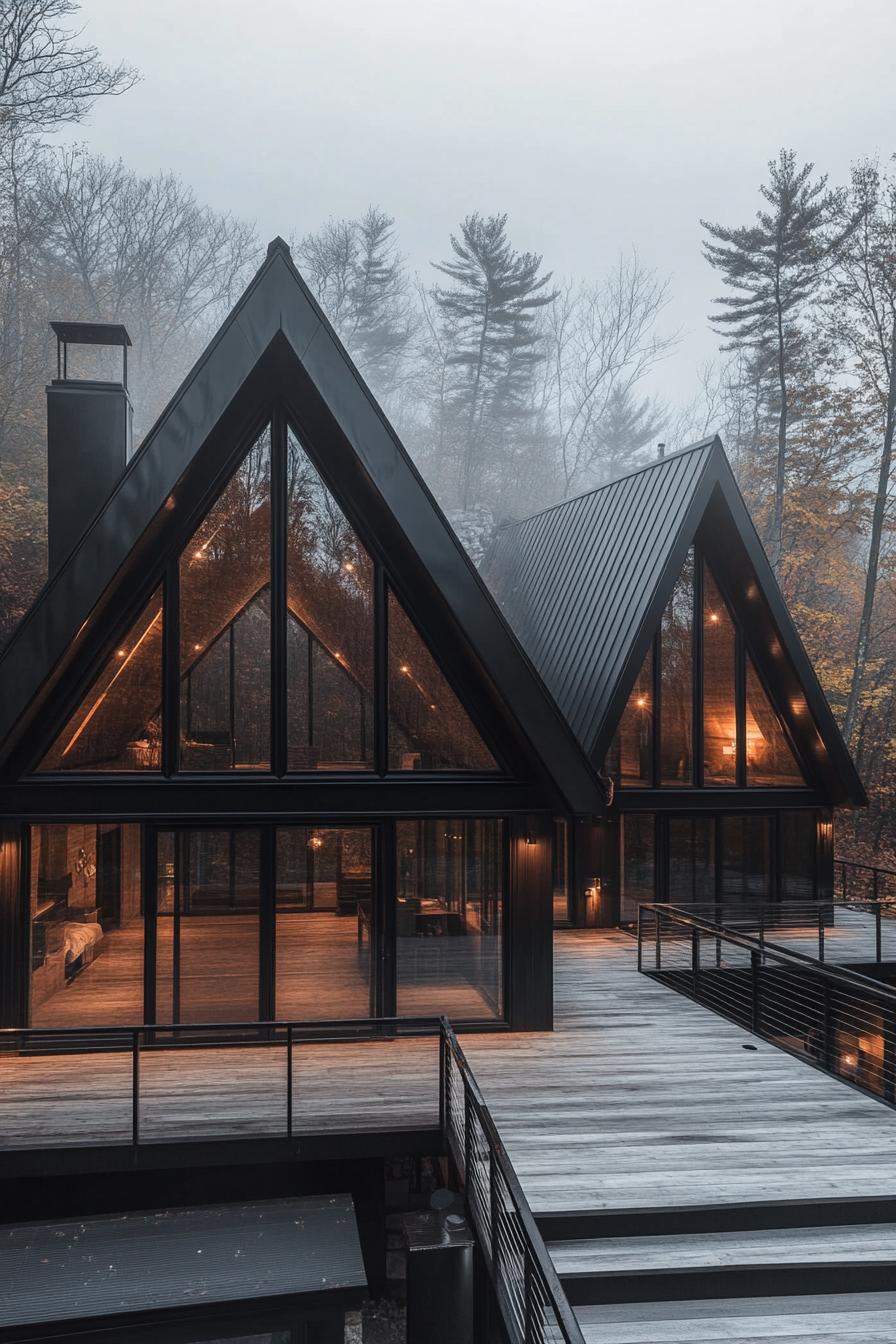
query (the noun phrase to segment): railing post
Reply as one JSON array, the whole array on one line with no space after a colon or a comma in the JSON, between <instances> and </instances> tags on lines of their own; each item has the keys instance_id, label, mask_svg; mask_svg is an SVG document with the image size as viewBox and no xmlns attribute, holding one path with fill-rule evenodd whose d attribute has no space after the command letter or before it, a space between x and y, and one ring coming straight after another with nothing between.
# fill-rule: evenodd
<instances>
[{"instance_id":1,"label":"railing post","mask_svg":"<svg viewBox=\"0 0 896 1344\"><path fill-rule=\"evenodd\" d=\"M881 907L878 900L875 906L875 929L876 961L879 966L882 960L882 924Z\"/></svg>"},{"instance_id":2,"label":"railing post","mask_svg":"<svg viewBox=\"0 0 896 1344\"><path fill-rule=\"evenodd\" d=\"M465 1193L469 1191L471 1180L472 1133L471 1116L471 1097L464 1078L464 1173L463 1177Z\"/></svg>"},{"instance_id":3,"label":"railing post","mask_svg":"<svg viewBox=\"0 0 896 1344\"><path fill-rule=\"evenodd\" d=\"M638 910L637 929L637 969L640 973L642 969L642 949L643 927L643 905L639 904Z\"/></svg>"},{"instance_id":4,"label":"railing post","mask_svg":"<svg viewBox=\"0 0 896 1344\"><path fill-rule=\"evenodd\" d=\"M751 968L751 1030L756 1034L761 1034L761 959L759 951L751 950L750 954Z\"/></svg>"},{"instance_id":5,"label":"railing post","mask_svg":"<svg viewBox=\"0 0 896 1344\"><path fill-rule=\"evenodd\" d=\"M286 1087L286 1102L287 1136L291 1140L293 1136L293 1029L291 1021L287 1026L287 1054Z\"/></svg>"},{"instance_id":6,"label":"railing post","mask_svg":"<svg viewBox=\"0 0 896 1344\"><path fill-rule=\"evenodd\" d=\"M882 1091L883 1099L892 1105L896 1103L896 1014L882 1007L883 1060L882 1065Z\"/></svg>"},{"instance_id":7,"label":"railing post","mask_svg":"<svg viewBox=\"0 0 896 1344\"><path fill-rule=\"evenodd\" d=\"M699 931L696 927L691 932L692 985L695 998L697 995L700 970L700 936Z\"/></svg>"},{"instance_id":8,"label":"railing post","mask_svg":"<svg viewBox=\"0 0 896 1344\"><path fill-rule=\"evenodd\" d=\"M764 908L760 911L759 922L759 939L761 959L764 966L765 962L765 935L764 912Z\"/></svg>"},{"instance_id":9,"label":"railing post","mask_svg":"<svg viewBox=\"0 0 896 1344\"><path fill-rule=\"evenodd\" d=\"M132 1143L135 1148L139 1146L140 1136L140 1049L139 1030L134 1030L132 1037Z\"/></svg>"},{"instance_id":10,"label":"railing post","mask_svg":"<svg viewBox=\"0 0 896 1344\"><path fill-rule=\"evenodd\" d=\"M830 985L826 978L822 982L822 1046L823 1054L822 1061L825 1068L831 1073L835 1073L834 1062Z\"/></svg>"},{"instance_id":11,"label":"railing post","mask_svg":"<svg viewBox=\"0 0 896 1344\"><path fill-rule=\"evenodd\" d=\"M823 908L820 904L818 911L818 959L823 965L825 958L824 918Z\"/></svg>"},{"instance_id":12,"label":"railing post","mask_svg":"<svg viewBox=\"0 0 896 1344\"><path fill-rule=\"evenodd\" d=\"M489 1188L490 1210L490 1247L493 1281L497 1289L499 1278L500 1240L499 1231L500 1209L499 1204L495 1153L489 1147Z\"/></svg>"},{"instance_id":13,"label":"railing post","mask_svg":"<svg viewBox=\"0 0 896 1344\"><path fill-rule=\"evenodd\" d=\"M531 1255L528 1243L524 1247L524 1331L525 1344L536 1344L535 1323L533 1316L532 1272Z\"/></svg>"},{"instance_id":14,"label":"railing post","mask_svg":"<svg viewBox=\"0 0 896 1344\"><path fill-rule=\"evenodd\" d=\"M447 1142L447 1042L444 1023L440 1020L439 1035L439 1123L443 1143Z\"/></svg>"},{"instance_id":15,"label":"railing post","mask_svg":"<svg viewBox=\"0 0 896 1344\"><path fill-rule=\"evenodd\" d=\"M847 868L846 863L844 860L841 864L842 886L842 897L845 903L847 899Z\"/></svg>"},{"instance_id":16,"label":"railing post","mask_svg":"<svg viewBox=\"0 0 896 1344\"><path fill-rule=\"evenodd\" d=\"M655 970L661 970L661 919L660 912L654 908L655 930Z\"/></svg>"}]
</instances>

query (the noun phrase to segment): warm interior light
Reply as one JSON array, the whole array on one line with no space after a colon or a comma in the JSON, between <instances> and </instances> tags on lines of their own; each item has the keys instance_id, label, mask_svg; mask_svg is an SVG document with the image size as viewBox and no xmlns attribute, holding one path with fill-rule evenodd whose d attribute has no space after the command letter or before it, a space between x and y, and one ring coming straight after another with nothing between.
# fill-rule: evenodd
<instances>
[{"instance_id":1,"label":"warm interior light","mask_svg":"<svg viewBox=\"0 0 896 1344\"><path fill-rule=\"evenodd\" d=\"M644 709L647 705L648 701L646 695L639 695L636 700L636 707Z\"/></svg>"},{"instance_id":2,"label":"warm interior light","mask_svg":"<svg viewBox=\"0 0 896 1344\"><path fill-rule=\"evenodd\" d=\"M348 573L353 573L355 569L354 563L350 561L346 561L343 566L344 571Z\"/></svg>"},{"instance_id":3,"label":"warm interior light","mask_svg":"<svg viewBox=\"0 0 896 1344\"><path fill-rule=\"evenodd\" d=\"M193 557L195 560L199 560L203 559L204 553L202 549L194 551Z\"/></svg>"},{"instance_id":4,"label":"warm interior light","mask_svg":"<svg viewBox=\"0 0 896 1344\"><path fill-rule=\"evenodd\" d=\"M320 849L323 844L323 840L320 836L312 835L309 841L309 846L314 849Z\"/></svg>"},{"instance_id":5,"label":"warm interior light","mask_svg":"<svg viewBox=\"0 0 896 1344\"><path fill-rule=\"evenodd\" d=\"M845 1068L855 1068L858 1063L858 1059L856 1055L852 1053L844 1053L841 1057L841 1062Z\"/></svg>"},{"instance_id":6,"label":"warm interior light","mask_svg":"<svg viewBox=\"0 0 896 1344\"><path fill-rule=\"evenodd\" d=\"M126 657L126 650L120 648L117 652L117 658L122 659Z\"/></svg>"},{"instance_id":7,"label":"warm interior light","mask_svg":"<svg viewBox=\"0 0 896 1344\"><path fill-rule=\"evenodd\" d=\"M193 648L195 652L201 651L202 645L199 643L194 643Z\"/></svg>"},{"instance_id":8,"label":"warm interior light","mask_svg":"<svg viewBox=\"0 0 896 1344\"><path fill-rule=\"evenodd\" d=\"M402 663L399 668L400 672L406 675L410 675L410 666L405 663Z\"/></svg>"},{"instance_id":9,"label":"warm interior light","mask_svg":"<svg viewBox=\"0 0 896 1344\"><path fill-rule=\"evenodd\" d=\"M711 623L717 624L720 618L717 612L711 611L709 618Z\"/></svg>"}]
</instances>

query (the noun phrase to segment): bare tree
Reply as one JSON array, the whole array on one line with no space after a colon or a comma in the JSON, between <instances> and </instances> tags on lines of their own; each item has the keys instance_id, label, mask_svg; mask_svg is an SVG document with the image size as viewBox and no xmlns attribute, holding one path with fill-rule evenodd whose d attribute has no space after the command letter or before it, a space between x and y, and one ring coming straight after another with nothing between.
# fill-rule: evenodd
<instances>
[{"instance_id":1,"label":"bare tree","mask_svg":"<svg viewBox=\"0 0 896 1344\"><path fill-rule=\"evenodd\" d=\"M0 124L31 132L50 132L65 124L82 121L98 98L123 93L138 80L137 71L124 64L110 65L104 62L95 46L79 44L80 32L72 30L66 22L81 9L76 0L5 0L0 9Z\"/></svg>"},{"instance_id":2,"label":"bare tree","mask_svg":"<svg viewBox=\"0 0 896 1344\"><path fill-rule=\"evenodd\" d=\"M635 253L621 259L601 282L591 285L567 285L547 310L544 331L548 354L542 393L545 415L554 430L563 497L586 488L601 477L601 460L605 448L600 429L615 395L631 392L650 369L670 352L678 336L657 334L656 321L668 302L668 282L643 265Z\"/></svg>"},{"instance_id":3,"label":"bare tree","mask_svg":"<svg viewBox=\"0 0 896 1344\"><path fill-rule=\"evenodd\" d=\"M253 226L200 205L191 190L171 173L141 179L121 164L71 148L44 157L37 186L46 222L42 248L46 284L51 292L64 295L69 316L126 323L135 343L135 414L138 426L145 427L205 339L240 292L260 254Z\"/></svg>"}]
</instances>

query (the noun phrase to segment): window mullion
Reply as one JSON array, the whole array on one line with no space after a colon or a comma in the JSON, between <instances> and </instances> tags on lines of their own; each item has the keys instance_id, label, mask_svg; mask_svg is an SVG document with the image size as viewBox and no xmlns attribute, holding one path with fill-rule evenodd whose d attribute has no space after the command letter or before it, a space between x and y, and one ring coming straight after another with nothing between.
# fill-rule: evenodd
<instances>
[{"instance_id":1,"label":"window mullion","mask_svg":"<svg viewBox=\"0 0 896 1344\"><path fill-rule=\"evenodd\" d=\"M388 725L388 639L387 616L388 608L386 578L383 566L378 560L375 564L374 583L374 650L375 654L374 681L374 762L376 774L383 775L387 772L389 760Z\"/></svg>"},{"instance_id":2,"label":"window mullion","mask_svg":"<svg viewBox=\"0 0 896 1344\"><path fill-rule=\"evenodd\" d=\"M273 773L279 777L287 772L287 575L286 562L287 540L286 461L286 421L279 407L275 407L272 415L271 434L271 610L271 764Z\"/></svg>"}]
</instances>

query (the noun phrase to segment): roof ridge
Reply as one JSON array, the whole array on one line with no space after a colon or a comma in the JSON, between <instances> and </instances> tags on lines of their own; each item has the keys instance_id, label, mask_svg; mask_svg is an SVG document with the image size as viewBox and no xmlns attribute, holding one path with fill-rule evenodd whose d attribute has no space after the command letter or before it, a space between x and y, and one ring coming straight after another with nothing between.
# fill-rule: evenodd
<instances>
[{"instance_id":1,"label":"roof ridge","mask_svg":"<svg viewBox=\"0 0 896 1344\"><path fill-rule=\"evenodd\" d=\"M522 518L506 521L498 525L497 531L509 531L555 510L560 509L606 490L615 485L651 470L657 469L670 461L694 452L712 447L717 443L721 444L719 435L715 434L637 467L569 498L558 501Z\"/></svg>"}]
</instances>

